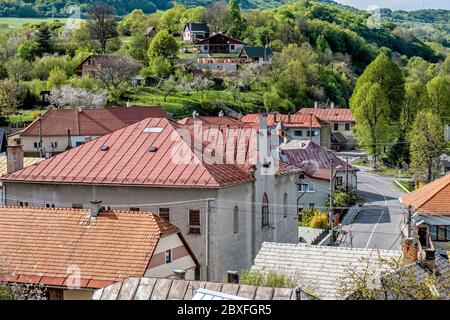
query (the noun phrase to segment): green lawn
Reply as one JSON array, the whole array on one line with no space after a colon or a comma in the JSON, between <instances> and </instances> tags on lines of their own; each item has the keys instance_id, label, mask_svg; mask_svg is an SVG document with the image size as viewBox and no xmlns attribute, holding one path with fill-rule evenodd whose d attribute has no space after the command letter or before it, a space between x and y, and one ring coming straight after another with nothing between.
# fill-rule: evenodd
<instances>
[{"instance_id":1,"label":"green lawn","mask_svg":"<svg viewBox=\"0 0 450 320\"><path fill-rule=\"evenodd\" d=\"M397 180L404 188L411 192L415 190L415 187L414 182L402 180ZM397 189L401 190L403 192L405 191L400 187L399 187L397 183L393 182L393 183Z\"/></svg>"},{"instance_id":2,"label":"green lawn","mask_svg":"<svg viewBox=\"0 0 450 320\"><path fill-rule=\"evenodd\" d=\"M43 22L50 22L53 20L58 20L62 22L64 22L68 19L64 18L54 18L56 19L48 18L24 18L4 17L0 17L0 26L3 25L7 25L8 27L6 28L0 27L0 30L5 29L17 29L22 27L23 25L28 24L35 24Z\"/></svg>"},{"instance_id":3,"label":"green lawn","mask_svg":"<svg viewBox=\"0 0 450 320\"><path fill-rule=\"evenodd\" d=\"M218 90L212 89L200 94L194 91L190 92L176 92L168 96L164 100L164 94L159 89L150 87L137 88L136 93L128 92L126 98L135 105L160 105L167 111L179 117L191 114L194 110L204 115L215 112L214 105L218 105L214 101L221 101L228 106L238 111L243 110L256 112L260 106L263 106L262 96L262 92L258 91L245 92L241 92L236 100L227 90ZM121 102L125 104L127 100Z\"/></svg>"}]
</instances>

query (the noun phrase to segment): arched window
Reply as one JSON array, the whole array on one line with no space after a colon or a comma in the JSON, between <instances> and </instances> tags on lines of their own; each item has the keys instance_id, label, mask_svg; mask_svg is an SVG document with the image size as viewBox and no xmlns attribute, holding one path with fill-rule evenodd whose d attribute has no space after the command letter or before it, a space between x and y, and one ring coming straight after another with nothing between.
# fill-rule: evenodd
<instances>
[{"instance_id":1,"label":"arched window","mask_svg":"<svg viewBox=\"0 0 450 320\"><path fill-rule=\"evenodd\" d=\"M286 193L284 193L283 198L283 217L286 218L287 218L288 214L288 194Z\"/></svg>"},{"instance_id":2,"label":"arched window","mask_svg":"<svg viewBox=\"0 0 450 320\"><path fill-rule=\"evenodd\" d=\"M262 226L263 228L269 226L269 201L266 193L265 192L263 196L262 209Z\"/></svg>"},{"instance_id":3,"label":"arched window","mask_svg":"<svg viewBox=\"0 0 450 320\"><path fill-rule=\"evenodd\" d=\"M234 233L238 233L239 231L239 210L238 206L236 206L234 207L233 218L233 231Z\"/></svg>"}]
</instances>

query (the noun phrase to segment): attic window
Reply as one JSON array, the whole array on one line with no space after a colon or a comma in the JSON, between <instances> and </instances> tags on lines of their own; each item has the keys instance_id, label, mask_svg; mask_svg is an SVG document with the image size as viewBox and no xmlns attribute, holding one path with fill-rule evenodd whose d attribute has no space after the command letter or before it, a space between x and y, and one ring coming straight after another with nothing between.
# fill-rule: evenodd
<instances>
[{"instance_id":1,"label":"attic window","mask_svg":"<svg viewBox=\"0 0 450 320\"><path fill-rule=\"evenodd\" d=\"M147 133L161 133L163 130L163 128L155 127L148 127L144 129L144 132Z\"/></svg>"},{"instance_id":2,"label":"attic window","mask_svg":"<svg viewBox=\"0 0 450 320\"><path fill-rule=\"evenodd\" d=\"M153 152L152 153L157 151L157 147L153 146L152 145L149 149L149 152Z\"/></svg>"},{"instance_id":3,"label":"attic window","mask_svg":"<svg viewBox=\"0 0 450 320\"><path fill-rule=\"evenodd\" d=\"M109 150L109 146L105 145L102 145L100 149L102 151L108 151Z\"/></svg>"}]
</instances>

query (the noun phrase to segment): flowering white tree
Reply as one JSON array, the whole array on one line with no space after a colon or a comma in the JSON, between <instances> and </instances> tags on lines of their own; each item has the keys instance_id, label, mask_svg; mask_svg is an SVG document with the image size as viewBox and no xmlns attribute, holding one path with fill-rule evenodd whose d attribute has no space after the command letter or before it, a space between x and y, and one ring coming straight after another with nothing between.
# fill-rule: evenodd
<instances>
[{"instance_id":1,"label":"flowering white tree","mask_svg":"<svg viewBox=\"0 0 450 320\"><path fill-rule=\"evenodd\" d=\"M66 85L52 91L50 95L50 104L57 108L68 109L82 108L85 109L90 108L97 109L105 107L107 103L107 94L105 91L96 93L84 89L71 87L71 86Z\"/></svg>"}]
</instances>

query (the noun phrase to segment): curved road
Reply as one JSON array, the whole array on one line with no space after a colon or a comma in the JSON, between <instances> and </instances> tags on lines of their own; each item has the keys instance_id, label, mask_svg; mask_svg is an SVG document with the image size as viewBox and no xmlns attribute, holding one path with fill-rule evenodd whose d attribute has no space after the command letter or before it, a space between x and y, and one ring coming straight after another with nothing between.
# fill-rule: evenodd
<instances>
[{"instance_id":1,"label":"curved road","mask_svg":"<svg viewBox=\"0 0 450 320\"><path fill-rule=\"evenodd\" d=\"M389 177L384 177L365 172L362 168L358 175L358 195L366 201L365 205L361 209L354 222L343 229L348 233L342 237L340 246L397 250L401 249L402 236L401 233L401 225L403 217L399 200L398 199L404 194L393 185L393 178Z\"/></svg>"}]
</instances>

